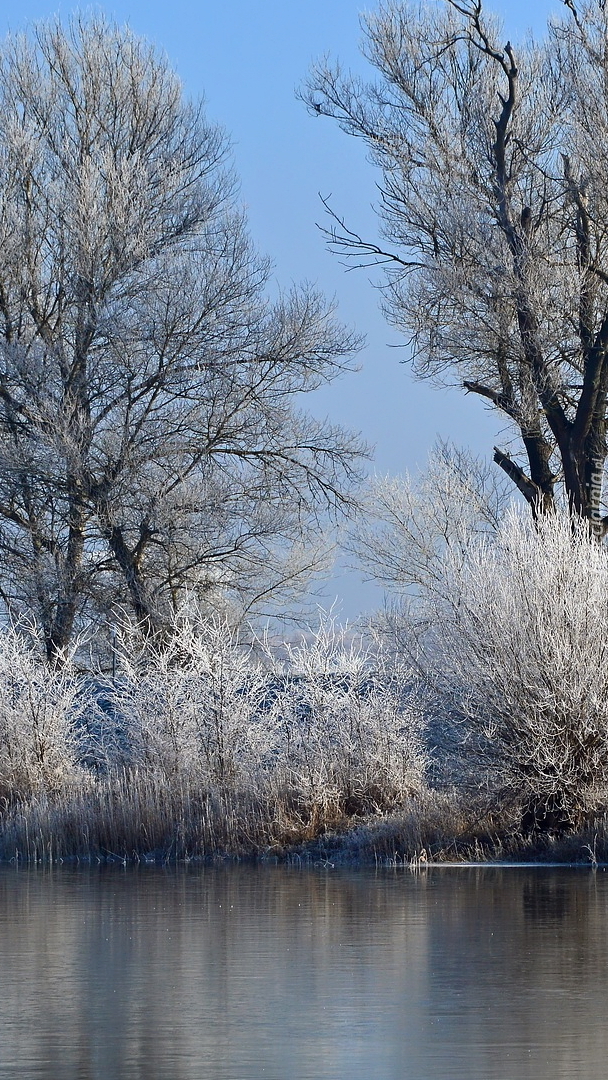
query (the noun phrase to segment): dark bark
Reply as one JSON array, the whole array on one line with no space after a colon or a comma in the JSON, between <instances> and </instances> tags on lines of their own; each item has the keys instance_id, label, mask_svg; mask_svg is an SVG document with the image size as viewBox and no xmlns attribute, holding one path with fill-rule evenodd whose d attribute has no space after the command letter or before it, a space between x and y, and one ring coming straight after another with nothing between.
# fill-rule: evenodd
<instances>
[{"instance_id":1,"label":"dark bark","mask_svg":"<svg viewBox=\"0 0 608 1080\"><path fill-rule=\"evenodd\" d=\"M136 546L131 546L126 542L123 529L114 523L109 509L102 504L97 506L97 515L105 538L123 576L137 622L144 633L156 636L162 631L162 623L146 584L142 565L146 547L153 533L148 524L144 521L140 527L140 535Z\"/></svg>"},{"instance_id":2,"label":"dark bark","mask_svg":"<svg viewBox=\"0 0 608 1080\"><path fill-rule=\"evenodd\" d=\"M487 398L519 425L528 460L529 476L501 450L495 450L494 459L520 490L531 507L533 515L554 511L556 478L551 467L551 458L556 450L561 462L563 483L570 512L589 519L599 534L602 478L606 454L606 409L608 393L608 314L604 317L598 330L594 333L594 290L591 271L590 223L584 192L574 181L568 158L564 158L564 171L569 193L577 212L575 235L582 275L582 283L579 301L579 337L583 362L583 383L573 419L568 416L563 398L563 389L543 353L538 318L528 285L529 248L532 226L532 209L526 206L517 217L511 208L506 154L517 97L518 72L511 47L508 43L503 55L494 55L506 75L508 93L501 98L502 106L499 118L495 121L494 164L494 187L497 221L508 243L517 282L516 313L522 352L519 375L529 400L538 399L539 412L536 418L518 415L507 365L498 365L504 385L499 393L477 383L465 382L465 388ZM541 414L545 420L552 437L551 442L542 431Z\"/></svg>"}]
</instances>

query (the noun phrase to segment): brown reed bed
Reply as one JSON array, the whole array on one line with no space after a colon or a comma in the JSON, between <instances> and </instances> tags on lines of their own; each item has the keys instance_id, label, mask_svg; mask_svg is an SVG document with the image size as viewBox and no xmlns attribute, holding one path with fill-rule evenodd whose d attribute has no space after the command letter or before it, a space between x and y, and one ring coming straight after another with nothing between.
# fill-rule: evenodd
<instances>
[{"instance_id":1,"label":"brown reed bed","mask_svg":"<svg viewBox=\"0 0 608 1080\"><path fill-rule=\"evenodd\" d=\"M525 837L518 831L514 814L500 816L484 807L475 807L458 792L419 791L390 811L370 813L363 799L356 814L342 800L306 801L300 792L284 784L257 794L248 789L206 788L186 780L169 784L165 776L125 771L101 778L84 777L58 791L41 790L5 803L0 816L0 860L47 865L63 861L180 862L225 859L264 859L322 861L335 863L421 866L428 863L518 861L598 863L608 861L608 818L604 815L585 830L565 836Z\"/></svg>"},{"instance_id":2,"label":"brown reed bed","mask_svg":"<svg viewBox=\"0 0 608 1080\"><path fill-rule=\"evenodd\" d=\"M186 779L170 784L164 775L122 771L97 779L85 776L57 790L40 790L5 801L0 817L0 859L43 864L69 860L170 861L218 858L287 858L291 853L324 844L343 845L345 853L350 850L348 837L360 835L365 823L383 820L378 808L370 814L370 794L362 791L357 801L351 791L346 798L319 792L317 798L308 796L287 783L270 785L260 794L246 788L204 787ZM403 811L404 828L409 834L405 845L413 857L428 831L419 818L426 813L418 796L412 795L412 806Z\"/></svg>"}]
</instances>

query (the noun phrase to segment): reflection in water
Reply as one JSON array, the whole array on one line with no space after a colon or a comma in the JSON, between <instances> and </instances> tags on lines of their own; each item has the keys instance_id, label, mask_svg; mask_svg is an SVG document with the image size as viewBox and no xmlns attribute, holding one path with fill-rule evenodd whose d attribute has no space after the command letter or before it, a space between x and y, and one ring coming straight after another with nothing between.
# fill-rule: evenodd
<instances>
[{"instance_id":1,"label":"reflection in water","mask_svg":"<svg viewBox=\"0 0 608 1080\"><path fill-rule=\"evenodd\" d=\"M534 869L432 869L415 876L406 871L371 873L245 867L168 871L144 868L34 871L0 870L0 1080L335 1080L566 1080L605 1080L608 1049L608 874Z\"/></svg>"},{"instance_id":2,"label":"reflection in water","mask_svg":"<svg viewBox=\"0 0 608 1080\"><path fill-rule=\"evenodd\" d=\"M563 881L549 877L538 881L533 879L526 883L523 890L523 905L524 913L533 919L538 919L545 922L552 918L557 919L563 919L570 913L572 894Z\"/></svg>"}]
</instances>

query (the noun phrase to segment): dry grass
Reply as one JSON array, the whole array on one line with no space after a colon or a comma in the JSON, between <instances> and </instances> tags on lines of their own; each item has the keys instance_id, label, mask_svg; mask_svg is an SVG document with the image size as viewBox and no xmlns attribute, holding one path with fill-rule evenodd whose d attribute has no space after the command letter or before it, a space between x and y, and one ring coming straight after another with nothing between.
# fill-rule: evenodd
<instances>
[{"instance_id":1,"label":"dry grass","mask_svg":"<svg viewBox=\"0 0 608 1080\"><path fill-rule=\"evenodd\" d=\"M465 863L525 862L598 865L608 863L608 815L603 815L587 828L564 835L541 834L532 836L522 834L510 816L501 822L491 811L481 815L467 807L458 793L444 794L428 792L401 812L362 822L340 837L325 837L315 844L317 857L339 862L355 862L359 864L406 865L418 871L428 864Z\"/></svg>"},{"instance_id":2,"label":"dry grass","mask_svg":"<svg viewBox=\"0 0 608 1080\"><path fill-rule=\"evenodd\" d=\"M59 860L115 859L126 862L136 860L183 860L225 854L241 856L257 853L266 846L272 814L268 805L244 792L201 791L186 783L168 787L163 777L122 773L93 782L83 782L59 793L39 795L13 804L4 812L0 837L0 857L33 862L55 862Z\"/></svg>"},{"instance_id":3,"label":"dry grass","mask_svg":"<svg viewBox=\"0 0 608 1080\"><path fill-rule=\"evenodd\" d=\"M169 786L161 775L122 772L96 780L85 777L60 791L39 792L5 805L0 828L0 859L50 863L62 860L115 859L127 862L135 860L184 860L224 856L241 858L286 854L290 849L315 841L326 835L345 833L356 818L333 800L306 802L295 788L271 786L259 793L218 787L205 789L187 781Z\"/></svg>"},{"instance_id":4,"label":"dry grass","mask_svg":"<svg viewBox=\"0 0 608 1080\"><path fill-rule=\"evenodd\" d=\"M338 803L305 803L294 789L283 788L256 795L247 790L205 790L188 783L168 787L162 777L125 772L98 780L85 778L60 792L39 793L4 808L0 833L0 859L47 865L61 861L181 861L226 858L266 858L320 860L346 863L407 865L418 870L426 864L448 862L537 861L599 863L608 861L608 817L604 814L588 830L560 837L523 837L517 830L513 814L498 820L496 814L473 806L457 792L417 792L391 813L348 814Z\"/></svg>"}]
</instances>

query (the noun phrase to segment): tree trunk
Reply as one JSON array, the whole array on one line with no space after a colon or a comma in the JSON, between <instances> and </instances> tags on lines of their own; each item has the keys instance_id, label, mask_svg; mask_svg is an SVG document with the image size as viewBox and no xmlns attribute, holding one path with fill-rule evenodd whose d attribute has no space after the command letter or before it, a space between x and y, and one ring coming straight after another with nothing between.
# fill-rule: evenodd
<instances>
[{"instance_id":1,"label":"tree trunk","mask_svg":"<svg viewBox=\"0 0 608 1080\"><path fill-rule=\"evenodd\" d=\"M45 643L47 659L53 665L60 665L65 662L67 651L73 636L75 622L79 603L82 598L82 586L81 577L87 515L80 485L74 476L69 476L67 485L71 490L69 514L69 527L65 558L61 567L62 587L57 596L54 615L51 624L45 628Z\"/></svg>"},{"instance_id":2,"label":"tree trunk","mask_svg":"<svg viewBox=\"0 0 608 1080\"><path fill-rule=\"evenodd\" d=\"M144 522L140 528L140 539L134 548L130 548L124 537L123 530L112 522L108 507L97 505L97 512L103 533L122 573L126 584L136 620L144 633L157 637L163 628L143 576L141 567L144 550L151 533Z\"/></svg>"}]
</instances>

